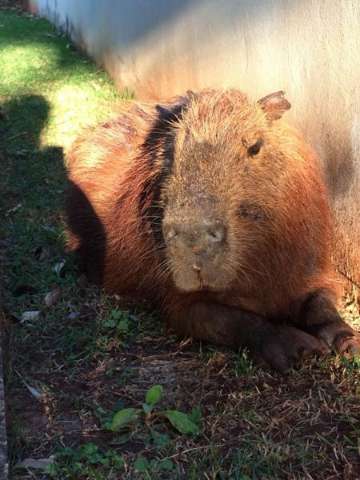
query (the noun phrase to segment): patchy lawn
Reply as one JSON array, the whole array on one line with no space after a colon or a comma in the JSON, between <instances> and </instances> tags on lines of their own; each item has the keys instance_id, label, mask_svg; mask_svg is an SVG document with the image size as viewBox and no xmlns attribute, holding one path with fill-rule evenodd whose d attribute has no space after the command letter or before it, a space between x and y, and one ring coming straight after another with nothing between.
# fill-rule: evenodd
<instances>
[{"instance_id":1,"label":"patchy lawn","mask_svg":"<svg viewBox=\"0 0 360 480\"><path fill-rule=\"evenodd\" d=\"M245 352L237 353L165 336L160 320L142 306L119 305L118 299L104 295L78 274L71 258L65 257L62 209L65 185L64 153L82 126L105 119L114 106L130 96L116 91L105 73L76 51L67 38L58 34L48 22L13 10L0 10L0 192L0 260L4 281L4 316L7 334L6 379L10 456L13 480L36 479L82 480L89 479L317 479L360 479L360 362L333 357L319 362L311 360L286 378L254 366ZM345 314L358 329L359 321L348 304ZM35 465L29 459L44 460Z\"/></svg>"}]
</instances>

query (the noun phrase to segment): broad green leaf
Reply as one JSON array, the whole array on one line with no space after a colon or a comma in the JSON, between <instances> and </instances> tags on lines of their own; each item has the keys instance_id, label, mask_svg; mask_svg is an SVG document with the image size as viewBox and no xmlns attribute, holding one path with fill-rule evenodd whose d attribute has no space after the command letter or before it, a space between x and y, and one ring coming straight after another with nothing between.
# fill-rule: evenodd
<instances>
[{"instance_id":1,"label":"broad green leaf","mask_svg":"<svg viewBox=\"0 0 360 480\"><path fill-rule=\"evenodd\" d=\"M199 428L195 423L191 421L188 415L182 412L175 410L168 410L163 412L170 422L180 433L189 434L195 434L195 435L199 433Z\"/></svg>"},{"instance_id":2,"label":"broad green leaf","mask_svg":"<svg viewBox=\"0 0 360 480\"><path fill-rule=\"evenodd\" d=\"M117 431L128 424L137 420L138 416L138 410L133 408L126 408L117 412L114 416L111 423L110 429L113 431Z\"/></svg>"},{"instance_id":3,"label":"broad green leaf","mask_svg":"<svg viewBox=\"0 0 360 480\"><path fill-rule=\"evenodd\" d=\"M163 387L160 385L155 385L152 387L147 391L145 400L147 404L152 406L159 402L162 396L163 392Z\"/></svg>"}]
</instances>

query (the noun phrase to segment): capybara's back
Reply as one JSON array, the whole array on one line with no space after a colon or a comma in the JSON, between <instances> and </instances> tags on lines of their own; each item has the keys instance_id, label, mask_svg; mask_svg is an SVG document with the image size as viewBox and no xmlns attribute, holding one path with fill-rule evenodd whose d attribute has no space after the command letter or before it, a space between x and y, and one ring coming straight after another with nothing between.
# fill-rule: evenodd
<instances>
[{"instance_id":1,"label":"capybara's back","mask_svg":"<svg viewBox=\"0 0 360 480\"><path fill-rule=\"evenodd\" d=\"M67 205L70 249L77 251L89 275L110 291L154 301L163 312L171 326L180 333L235 346L249 346L275 367L284 370L303 352L325 350L330 347L342 351L357 347L357 341L350 327L341 320L336 310L337 284L331 260L332 223L327 193L316 156L300 135L280 119L290 105L280 91L254 103L239 91L210 91L192 92L165 106L134 104L114 119L86 133L77 141L68 157L70 188Z\"/></svg>"},{"instance_id":2,"label":"capybara's back","mask_svg":"<svg viewBox=\"0 0 360 480\"><path fill-rule=\"evenodd\" d=\"M146 239L142 232L141 205L146 203L144 193L153 176L151 164L144 161L139 161L139 151L143 151L143 143L155 118L154 113L154 106L142 106L134 104L115 118L83 133L73 146L67 157L68 176L70 183L66 206L68 227L68 247L78 254L81 265L92 280L114 291L132 289L140 290L143 274L139 271L143 268L144 254L146 247ZM147 258L150 267L152 258ZM129 265L126 271L124 265Z\"/></svg>"}]
</instances>

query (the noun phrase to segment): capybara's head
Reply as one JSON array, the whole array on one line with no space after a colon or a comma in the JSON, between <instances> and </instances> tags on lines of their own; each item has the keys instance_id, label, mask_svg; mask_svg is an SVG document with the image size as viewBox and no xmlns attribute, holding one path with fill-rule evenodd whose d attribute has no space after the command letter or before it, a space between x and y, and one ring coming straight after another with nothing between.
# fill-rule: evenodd
<instances>
[{"instance_id":1,"label":"capybara's head","mask_svg":"<svg viewBox=\"0 0 360 480\"><path fill-rule=\"evenodd\" d=\"M279 198L278 186L286 172L286 140L280 132L277 121L290 106L282 92L271 94L255 103L250 101L242 93L234 91L217 92L207 91L197 94L192 94L180 117L173 124L175 135L172 163L161 190L161 202L163 206L162 234L166 245L166 257L174 282L179 289L185 291L207 290L222 291L228 288L240 273L247 275L241 263L263 224L271 215L274 204Z\"/></svg>"}]
</instances>

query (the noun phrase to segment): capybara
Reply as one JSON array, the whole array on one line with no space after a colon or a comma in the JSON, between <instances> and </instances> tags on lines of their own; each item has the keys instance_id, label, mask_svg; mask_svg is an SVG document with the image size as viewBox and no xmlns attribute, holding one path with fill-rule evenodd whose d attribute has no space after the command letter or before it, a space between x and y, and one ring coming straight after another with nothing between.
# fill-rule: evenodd
<instances>
[{"instance_id":1,"label":"capybara","mask_svg":"<svg viewBox=\"0 0 360 480\"><path fill-rule=\"evenodd\" d=\"M290 106L282 91L273 93L254 103L238 90L207 90L197 93L189 92L171 103L160 105L143 105L135 103L114 119L87 132L76 142L68 156L68 173L71 184L67 202L67 212L70 249L77 252L89 276L102 284L108 291L152 301L163 313L170 327L181 335L235 347L247 347L274 368L284 371L305 354L334 350L341 353L358 351L360 345L359 336L342 320L337 311L338 281L330 259L332 240L332 219L322 172L315 154L299 133L285 124L281 117Z\"/></svg>"}]
</instances>

